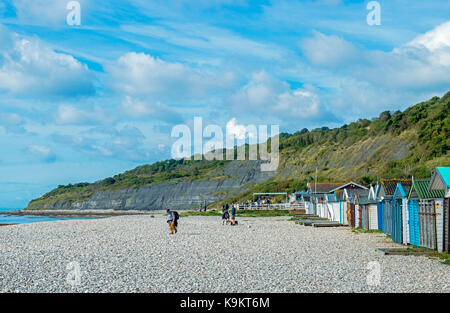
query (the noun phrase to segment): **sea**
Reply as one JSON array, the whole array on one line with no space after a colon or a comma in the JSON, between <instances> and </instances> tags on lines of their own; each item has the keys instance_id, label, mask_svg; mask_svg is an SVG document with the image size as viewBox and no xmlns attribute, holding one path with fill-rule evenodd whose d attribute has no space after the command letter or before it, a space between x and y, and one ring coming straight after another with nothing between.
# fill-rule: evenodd
<instances>
[{"instance_id":1,"label":"sea","mask_svg":"<svg viewBox=\"0 0 450 313\"><path fill-rule=\"evenodd\" d=\"M45 222L61 220L80 219L92 219L92 217L50 217L46 216L26 215L21 216L19 215L14 215L8 214L8 211L16 211L19 209L14 209L0 208L0 225L5 224L20 224L40 222Z\"/></svg>"}]
</instances>

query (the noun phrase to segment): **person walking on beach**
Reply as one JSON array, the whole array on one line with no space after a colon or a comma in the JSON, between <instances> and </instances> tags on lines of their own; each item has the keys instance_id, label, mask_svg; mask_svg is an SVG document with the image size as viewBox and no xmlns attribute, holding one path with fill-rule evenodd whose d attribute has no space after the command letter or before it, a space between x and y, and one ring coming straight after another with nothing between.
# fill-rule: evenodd
<instances>
[{"instance_id":1,"label":"person walking on beach","mask_svg":"<svg viewBox=\"0 0 450 313\"><path fill-rule=\"evenodd\" d=\"M178 218L178 214L176 211L172 211L169 209L167 209L168 218L167 223L169 224L170 232L171 230L170 234L178 233L177 232L177 228L178 224L177 222Z\"/></svg>"},{"instance_id":2,"label":"person walking on beach","mask_svg":"<svg viewBox=\"0 0 450 313\"><path fill-rule=\"evenodd\" d=\"M236 211L236 207L233 203L231 210L231 221L232 225L235 225Z\"/></svg>"}]
</instances>

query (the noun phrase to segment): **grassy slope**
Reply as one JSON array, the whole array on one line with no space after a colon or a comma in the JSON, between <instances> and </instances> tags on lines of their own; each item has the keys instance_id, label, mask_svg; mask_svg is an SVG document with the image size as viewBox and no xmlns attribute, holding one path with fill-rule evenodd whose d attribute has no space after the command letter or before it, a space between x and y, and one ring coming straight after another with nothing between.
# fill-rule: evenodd
<instances>
[{"instance_id":1,"label":"grassy slope","mask_svg":"<svg viewBox=\"0 0 450 313\"><path fill-rule=\"evenodd\" d=\"M253 192L286 191L290 192L304 188L307 181L313 179L316 165L319 170L318 180L323 181L343 181L352 180L365 184L375 183L377 176L392 177L429 177L431 169L438 165L443 166L450 166L450 92L441 99L437 97L415 105L402 112L382 112L378 118L371 120L364 119L335 129L322 128L309 131L305 129L293 134L280 134L280 165L276 176L266 182L256 185L250 185L246 192L221 200L233 201L250 199ZM97 191L126 188L138 188L142 186L164 182L174 183L185 180L225 179L230 177L216 174L231 161L217 161L167 160L148 165L144 165L118 175L92 184L84 183L59 187L31 202L27 208L37 208L42 204L68 200L75 201L86 200Z\"/></svg>"}]
</instances>

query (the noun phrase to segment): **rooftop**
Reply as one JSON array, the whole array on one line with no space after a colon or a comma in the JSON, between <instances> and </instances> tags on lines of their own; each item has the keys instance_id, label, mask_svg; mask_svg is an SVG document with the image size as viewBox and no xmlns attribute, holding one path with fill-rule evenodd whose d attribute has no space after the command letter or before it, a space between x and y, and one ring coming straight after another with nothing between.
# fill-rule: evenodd
<instances>
[{"instance_id":1,"label":"rooftop","mask_svg":"<svg viewBox=\"0 0 450 313\"><path fill-rule=\"evenodd\" d=\"M444 196L444 190L429 190L428 187L430 183L431 179L432 178L427 178L423 179L414 179L414 181L411 189L409 194L409 198L412 199L416 198L421 199L430 199L443 198Z\"/></svg>"},{"instance_id":2,"label":"rooftop","mask_svg":"<svg viewBox=\"0 0 450 313\"><path fill-rule=\"evenodd\" d=\"M397 183L401 183L403 188L406 193L409 193L409 191L411 184L411 180L409 179L385 179L381 178L381 183L383 187L386 194L392 196L394 193L397 186ZM409 187L408 185L409 182Z\"/></svg>"},{"instance_id":3,"label":"rooftop","mask_svg":"<svg viewBox=\"0 0 450 313\"><path fill-rule=\"evenodd\" d=\"M430 181L429 188L431 190L449 190L450 188L450 167L437 167Z\"/></svg>"},{"instance_id":4,"label":"rooftop","mask_svg":"<svg viewBox=\"0 0 450 313\"><path fill-rule=\"evenodd\" d=\"M310 183L309 184L310 192L313 193L329 193L333 191L336 188L345 184L347 183L337 182L327 182L323 183L319 182L318 183L312 182Z\"/></svg>"}]
</instances>

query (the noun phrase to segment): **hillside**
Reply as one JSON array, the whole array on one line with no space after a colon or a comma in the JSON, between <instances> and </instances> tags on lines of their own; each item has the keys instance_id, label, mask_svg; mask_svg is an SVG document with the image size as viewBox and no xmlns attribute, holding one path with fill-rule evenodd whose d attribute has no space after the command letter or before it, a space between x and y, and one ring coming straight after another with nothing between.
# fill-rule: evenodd
<instances>
[{"instance_id":1,"label":"hillside","mask_svg":"<svg viewBox=\"0 0 450 313\"><path fill-rule=\"evenodd\" d=\"M435 97L425 102L418 103L402 112L382 112L378 117L371 120L362 119L339 128L329 129L325 127L310 131L305 129L292 134L284 133L280 134L280 163L277 172L267 173L259 172L259 161L221 161L167 160L141 166L134 169L94 183L80 183L61 186L30 202L27 209L69 209L73 208L88 209L164 209L168 207L188 208L197 207L199 202L205 200L213 206L222 202L250 199L253 192L284 191L290 192L305 188L307 180L312 180L317 166L319 181L343 181L352 180L367 185L375 182L379 175L388 178L399 177L429 177L432 169L437 165L450 166L450 92L441 98Z\"/></svg>"}]
</instances>

